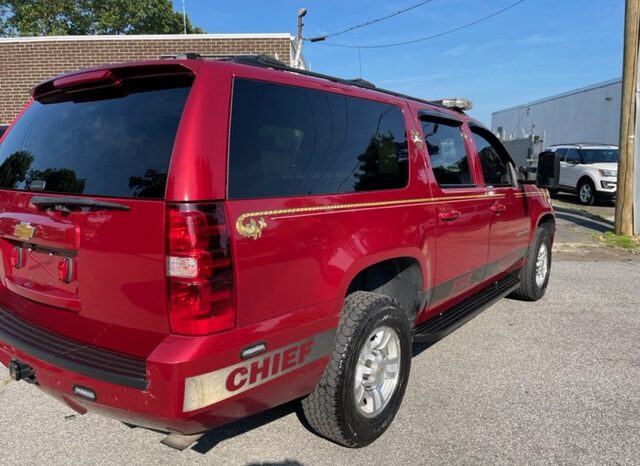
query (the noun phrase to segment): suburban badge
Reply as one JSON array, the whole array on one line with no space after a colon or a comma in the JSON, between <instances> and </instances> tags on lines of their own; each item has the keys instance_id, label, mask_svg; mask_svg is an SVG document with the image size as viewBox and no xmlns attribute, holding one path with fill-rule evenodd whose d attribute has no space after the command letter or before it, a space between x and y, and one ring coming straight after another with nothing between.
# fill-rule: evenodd
<instances>
[{"instance_id":1,"label":"suburban badge","mask_svg":"<svg viewBox=\"0 0 640 466\"><path fill-rule=\"evenodd\" d=\"M21 222L14 227L13 234L23 241L27 241L31 239L34 235L36 230L37 229L30 224L25 222Z\"/></svg>"}]
</instances>

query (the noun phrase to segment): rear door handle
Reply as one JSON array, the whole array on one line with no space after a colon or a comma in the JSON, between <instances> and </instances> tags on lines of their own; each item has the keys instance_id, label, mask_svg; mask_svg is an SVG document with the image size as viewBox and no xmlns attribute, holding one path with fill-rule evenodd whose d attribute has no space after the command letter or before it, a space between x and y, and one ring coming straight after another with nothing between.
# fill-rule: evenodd
<instances>
[{"instance_id":1,"label":"rear door handle","mask_svg":"<svg viewBox=\"0 0 640 466\"><path fill-rule=\"evenodd\" d=\"M451 222L459 218L461 215L460 211L453 209L445 209L447 210L440 211L438 215L440 219L441 220L447 222Z\"/></svg>"},{"instance_id":2,"label":"rear door handle","mask_svg":"<svg viewBox=\"0 0 640 466\"><path fill-rule=\"evenodd\" d=\"M496 214L499 214L505 211L507 207L503 204L497 203L493 205L490 208L491 211Z\"/></svg>"}]
</instances>

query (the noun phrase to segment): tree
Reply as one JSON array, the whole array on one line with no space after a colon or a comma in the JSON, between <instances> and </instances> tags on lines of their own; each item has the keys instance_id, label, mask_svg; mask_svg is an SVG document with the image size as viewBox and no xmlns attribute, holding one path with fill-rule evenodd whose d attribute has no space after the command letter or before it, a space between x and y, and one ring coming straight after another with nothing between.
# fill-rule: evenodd
<instances>
[{"instance_id":1,"label":"tree","mask_svg":"<svg viewBox=\"0 0 640 466\"><path fill-rule=\"evenodd\" d=\"M163 198L167 179L167 173L159 172L154 169L147 169L143 177L131 176L128 183L129 188L134 190L133 197Z\"/></svg>"},{"instance_id":2,"label":"tree","mask_svg":"<svg viewBox=\"0 0 640 466\"><path fill-rule=\"evenodd\" d=\"M0 188L15 189L19 183L21 183L25 181L28 172L34 159L33 155L27 151L18 151L8 156L0 166Z\"/></svg>"},{"instance_id":3,"label":"tree","mask_svg":"<svg viewBox=\"0 0 640 466\"><path fill-rule=\"evenodd\" d=\"M77 178L75 171L67 168L48 168L44 170L30 170L26 178L27 189L30 189L30 186L33 181L44 181L47 192L55 192L79 194L83 194L86 184L86 179L81 179Z\"/></svg>"},{"instance_id":4,"label":"tree","mask_svg":"<svg viewBox=\"0 0 640 466\"><path fill-rule=\"evenodd\" d=\"M86 35L109 34L171 34L183 32L183 18L181 13L174 11L170 0L0 0L0 36ZM187 17L187 33L204 33L202 29L192 26Z\"/></svg>"}]
</instances>

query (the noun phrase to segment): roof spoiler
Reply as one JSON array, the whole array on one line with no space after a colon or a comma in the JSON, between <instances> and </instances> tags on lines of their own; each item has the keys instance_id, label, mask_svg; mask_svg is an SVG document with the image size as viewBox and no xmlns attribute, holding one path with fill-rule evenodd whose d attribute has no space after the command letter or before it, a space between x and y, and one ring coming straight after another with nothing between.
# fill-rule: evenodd
<instances>
[{"instance_id":1,"label":"roof spoiler","mask_svg":"<svg viewBox=\"0 0 640 466\"><path fill-rule=\"evenodd\" d=\"M193 77L194 73L190 68L178 63L168 63L164 64L154 64L127 66L116 66L85 70L52 78L41 83L32 88L30 92L32 97L37 101L45 100L50 97L77 93L83 91L97 91L101 89L115 89L122 86L125 81L138 78L169 77Z\"/></svg>"}]
</instances>

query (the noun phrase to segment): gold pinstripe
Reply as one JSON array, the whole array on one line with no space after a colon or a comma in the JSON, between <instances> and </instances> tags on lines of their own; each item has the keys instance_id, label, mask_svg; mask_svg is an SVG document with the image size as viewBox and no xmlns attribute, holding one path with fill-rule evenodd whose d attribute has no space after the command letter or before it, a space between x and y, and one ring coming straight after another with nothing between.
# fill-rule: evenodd
<instances>
[{"instance_id":1,"label":"gold pinstripe","mask_svg":"<svg viewBox=\"0 0 640 466\"><path fill-rule=\"evenodd\" d=\"M264 217L273 218L277 216L314 213L371 208L378 207L407 206L413 206L425 204L434 204L455 201L461 201L481 199L502 199L506 195L495 193L485 193L487 194L429 198L420 198L396 200L365 202L357 203L337 204L291 208L268 210L242 213L237 219L235 223L236 231L242 236L254 239L258 239L261 235L262 229L268 226Z\"/></svg>"},{"instance_id":2,"label":"gold pinstripe","mask_svg":"<svg viewBox=\"0 0 640 466\"><path fill-rule=\"evenodd\" d=\"M541 192L537 193L533 192L535 193L516 193L515 196L518 197L530 197L545 196L545 194Z\"/></svg>"}]
</instances>

